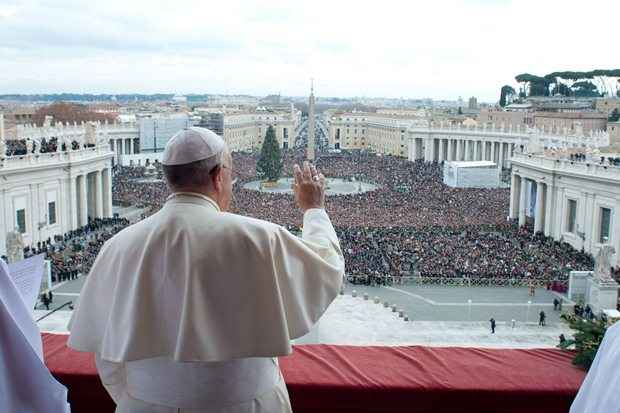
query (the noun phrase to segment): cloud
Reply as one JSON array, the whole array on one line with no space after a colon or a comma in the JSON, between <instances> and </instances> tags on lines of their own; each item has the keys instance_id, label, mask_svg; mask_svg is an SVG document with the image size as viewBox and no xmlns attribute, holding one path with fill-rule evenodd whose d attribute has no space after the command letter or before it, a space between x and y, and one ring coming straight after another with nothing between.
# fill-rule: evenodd
<instances>
[{"instance_id":1,"label":"cloud","mask_svg":"<svg viewBox=\"0 0 620 413\"><path fill-rule=\"evenodd\" d=\"M391 1L367 4L359 2L318 0L313 2L227 0L223 2L187 1L130 1L86 2L74 0L35 1L21 0L0 5L0 89L17 93L73 91L118 93L122 92L239 93L265 94L277 92L292 95L306 95L310 77L315 77L318 93L325 96L374 96L451 98L477 96L483 100L496 100L501 85L514 82L514 75L525 71L540 74L556 70L577 70L617 66L617 57L611 47L616 31L614 24L600 24L619 10L615 1L599 0L588 3L593 18L583 18L574 26L566 25L583 11L583 5L574 1L549 0L545 1L439 0L431 2Z\"/></svg>"}]
</instances>

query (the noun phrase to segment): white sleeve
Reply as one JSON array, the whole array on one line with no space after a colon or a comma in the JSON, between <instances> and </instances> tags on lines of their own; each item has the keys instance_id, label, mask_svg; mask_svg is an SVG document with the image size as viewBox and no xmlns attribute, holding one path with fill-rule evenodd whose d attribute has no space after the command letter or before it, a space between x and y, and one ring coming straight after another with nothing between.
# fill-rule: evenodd
<instances>
[{"instance_id":1,"label":"white sleeve","mask_svg":"<svg viewBox=\"0 0 620 413\"><path fill-rule=\"evenodd\" d=\"M335 266L342 267L344 275L344 258L342 253L337 235L329 217L324 209L310 209L305 212L303 220L302 238L307 244L311 248L325 260Z\"/></svg>"},{"instance_id":2,"label":"white sleeve","mask_svg":"<svg viewBox=\"0 0 620 413\"><path fill-rule=\"evenodd\" d=\"M302 235L301 239L282 229L278 234L275 245L272 251L272 258L280 292L281 299L285 309L290 338L293 339L306 334L319 319L338 294L342 285L345 268L343 256L336 233L326 212L322 209L309 209L304 214Z\"/></svg>"},{"instance_id":3,"label":"white sleeve","mask_svg":"<svg viewBox=\"0 0 620 413\"><path fill-rule=\"evenodd\" d=\"M620 385L620 376L617 372L620 367L620 324L616 323L617 324L607 329L606 333L585 379L580 388L578 393L573 402L570 409L570 413L616 413L620 412L620 393L617 392Z\"/></svg>"}]
</instances>

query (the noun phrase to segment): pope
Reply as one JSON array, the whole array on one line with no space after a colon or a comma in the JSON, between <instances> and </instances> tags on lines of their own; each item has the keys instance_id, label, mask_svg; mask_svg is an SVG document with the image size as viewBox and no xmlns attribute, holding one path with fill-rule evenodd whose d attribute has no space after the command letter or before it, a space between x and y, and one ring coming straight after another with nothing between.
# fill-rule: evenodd
<instances>
[{"instance_id":1,"label":"pope","mask_svg":"<svg viewBox=\"0 0 620 413\"><path fill-rule=\"evenodd\" d=\"M163 170L171 195L159 212L121 231L103 246L89 274L70 324L69 346L77 350L94 353L98 371L104 385L117 405L117 412L276 412L291 412L288 394L275 357L292 353L291 340L306 334L326 310L341 288L344 272L344 260L337 236L324 207L325 177L309 164L294 167L294 190L296 203L303 213L303 231L300 239L276 224L227 212L231 201L234 164L226 144L218 135L204 128L192 127L180 131L168 141L162 157Z\"/></svg>"}]
</instances>

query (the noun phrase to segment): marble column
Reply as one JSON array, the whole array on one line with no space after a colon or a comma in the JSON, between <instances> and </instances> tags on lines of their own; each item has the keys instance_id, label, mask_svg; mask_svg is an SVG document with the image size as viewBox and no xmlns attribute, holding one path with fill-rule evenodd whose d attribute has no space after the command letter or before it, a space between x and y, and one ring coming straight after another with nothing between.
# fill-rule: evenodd
<instances>
[{"instance_id":1,"label":"marble column","mask_svg":"<svg viewBox=\"0 0 620 413\"><path fill-rule=\"evenodd\" d=\"M473 160L475 161L479 160L480 153L479 146L480 142L476 140L472 142L474 147L473 150Z\"/></svg>"},{"instance_id":2,"label":"marble column","mask_svg":"<svg viewBox=\"0 0 620 413\"><path fill-rule=\"evenodd\" d=\"M103 211L104 217L112 217L113 213L112 202L112 180L111 169L109 167L103 170Z\"/></svg>"},{"instance_id":3,"label":"marble column","mask_svg":"<svg viewBox=\"0 0 620 413\"><path fill-rule=\"evenodd\" d=\"M452 161L453 159L453 139L448 139L447 142L447 158L446 158L448 161Z\"/></svg>"},{"instance_id":4,"label":"marble column","mask_svg":"<svg viewBox=\"0 0 620 413\"><path fill-rule=\"evenodd\" d=\"M79 222L78 220L79 214L78 210L79 202L78 198L79 194L79 190L78 186L77 177L70 177L69 180L70 212L70 229L73 230L77 229L79 226Z\"/></svg>"},{"instance_id":5,"label":"marble column","mask_svg":"<svg viewBox=\"0 0 620 413\"><path fill-rule=\"evenodd\" d=\"M491 142L491 161L495 163L497 162L496 157L496 142Z\"/></svg>"},{"instance_id":6,"label":"marble column","mask_svg":"<svg viewBox=\"0 0 620 413\"><path fill-rule=\"evenodd\" d=\"M526 221L526 210L527 206L526 199L527 179L522 177L520 186L519 205L518 214L519 212L518 221L518 225L521 226L525 225Z\"/></svg>"},{"instance_id":7,"label":"marble column","mask_svg":"<svg viewBox=\"0 0 620 413\"><path fill-rule=\"evenodd\" d=\"M103 217L103 186L102 171L94 171L93 178L93 188L95 192L95 217L99 218Z\"/></svg>"},{"instance_id":8,"label":"marble column","mask_svg":"<svg viewBox=\"0 0 620 413\"><path fill-rule=\"evenodd\" d=\"M504 144L503 142L499 142L499 147L498 168L502 169L504 165Z\"/></svg>"},{"instance_id":9,"label":"marble column","mask_svg":"<svg viewBox=\"0 0 620 413\"><path fill-rule=\"evenodd\" d=\"M555 188L547 183L545 185L545 203L544 207L545 211L544 226L544 234L547 236L552 236L552 217L554 208L555 196Z\"/></svg>"},{"instance_id":10,"label":"marble column","mask_svg":"<svg viewBox=\"0 0 620 413\"><path fill-rule=\"evenodd\" d=\"M465 140L465 147L464 160L466 161L470 161L471 159L470 155L471 151L471 141L469 140Z\"/></svg>"},{"instance_id":11,"label":"marble column","mask_svg":"<svg viewBox=\"0 0 620 413\"><path fill-rule=\"evenodd\" d=\"M439 162L445 161L446 159L444 141L444 139L438 139L439 145Z\"/></svg>"},{"instance_id":12,"label":"marble column","mask_svg":"<svg viewBox=\"0 0 620 413\"><path fill-rule=\"evenodd\" d=\"M545 185L540 181L536 181L536 196L535 211L534 228L534 232L538 232L543 230L544 226L544 193L543 193Z\"/></svg>"},{"instance_id":13,"label":"marble column","mask_svg":"<svg viewBox=\"0 0 620 413\"><path fill-rule=\"evenodd\" d=\"M86 186L87 184L86 174L78 175L78 198L79 204L78 208L79 214L79 226L87 225L88 221L88 217L87 190Z\"/></svg>"},{"instance_id":14,"label":"marble column","mask_svg":"<svg viewBox=\"0 0 620 413\"><path fill-rule=\"evenodd\" d=\"M431 147L430 149L431 143L431 139L427 138L424 138L424 145L423 154L423 158L425 162L429 162L431 161L430 157L431 157L430 153Z\"/></svg>"},{"instance_id":15,"label":"marble column","mask_svg":"<svg viewBox=\"0 0 620 413\"><path fill-rule=\"evenodd\" d=\"M455 160L457 161L461 161L462 159L462 143L463 143L460 139L456 139L458 140L455 140L456 148L456 156Z\"/></svg>"},{"instance_id":16,"label":"marble column","mask_svg":"<svg viewBox=\"0 0 620 413\"><path fill-rule=\"evenodd\" d=\"M513 172L511 175L510 197L509 210L509 217L512 219L516 219L518 216L519 199L518 198L520 191L520 177Z\"/></svg>"}]
</instances>

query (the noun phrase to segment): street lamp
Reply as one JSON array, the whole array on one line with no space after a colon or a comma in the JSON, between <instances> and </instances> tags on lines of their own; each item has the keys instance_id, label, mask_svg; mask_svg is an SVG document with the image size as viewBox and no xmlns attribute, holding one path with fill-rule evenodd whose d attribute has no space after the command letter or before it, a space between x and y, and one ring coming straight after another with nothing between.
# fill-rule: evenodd
<instances>
[{"instance_id":1,"label":"street lamp","mask_svg":"<svg viewBox=\"0 0 620 413\"><path fill-rule=\"evenodd\" d=\"M528 300L527 305L526 319L526 323L530 322L529 321L529 314L530 308L532 301L530 300Z\"/></svg>"},{"instance_id":2,"label":"street lamp","mask_svg":"<svg viewBox=\"0 0 620 413\"><path fill-rule=\"evenodd\" d=\"M153 119L153 153L156 153L156 145L157 147L156 140L157 120L158 119Z\"/></svg>"}]
</instances>

